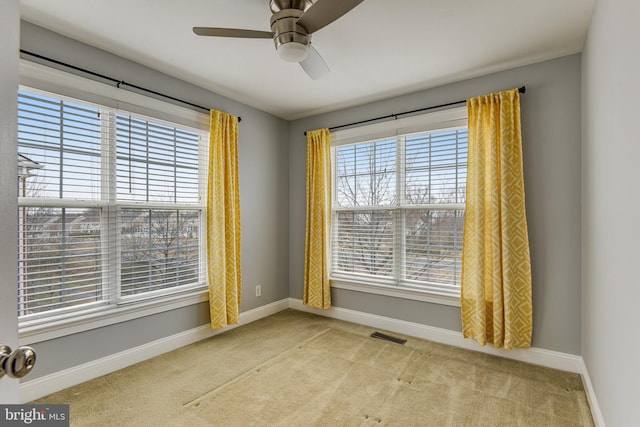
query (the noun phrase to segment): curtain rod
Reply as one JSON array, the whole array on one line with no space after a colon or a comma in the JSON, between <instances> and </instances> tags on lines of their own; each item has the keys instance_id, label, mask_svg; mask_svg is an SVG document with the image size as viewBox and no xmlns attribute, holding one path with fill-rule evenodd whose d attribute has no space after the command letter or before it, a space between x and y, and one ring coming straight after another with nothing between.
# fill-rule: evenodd
<instances>
[{"instance_id":1,"label":"curtain rod","mask_svg":"<svg viewBox=\"0 0 640 427\"><path fill-rule=\"evenodd\" d=\"M465 103L468 102L464 100L457 101L423 108L388 115L360 121L350 123L327 128L331 131L351 126L358 125L380 120L394 118L392 119L397 120L399 115L400 116L421 112L444 107ZM526 85L518 88L519 93L526 93ZM305 137L308 132L304 132Z\"/></svg>"},{"instance_id":2,"label":"curtain rod","mask_svg":"<svg viewBox=\"0 0 640 427\"><path fill-rule=\"evenodd\" d=\"M209 108L205 107L168 95L121 80L82 68L35 53L20 48L20 53L27 55L46 61L50 62L75 70L116 83L116 88L121 88L121 86L126 86L148 93L185 104L209 112ZM241 117L238 117L238 122L241 122Z\"/></svg>"}]
</instances>

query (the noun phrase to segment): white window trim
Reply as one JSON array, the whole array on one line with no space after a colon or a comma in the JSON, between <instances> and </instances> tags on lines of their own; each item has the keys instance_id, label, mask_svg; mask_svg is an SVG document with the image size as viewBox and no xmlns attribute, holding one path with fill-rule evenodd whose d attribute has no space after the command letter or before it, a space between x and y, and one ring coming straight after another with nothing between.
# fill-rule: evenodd
<instances>
[{"instance_id":1,"label":"white window trim","mask_svg":"<svg viewBox=\"0 0 640 427\"><path fill-rule=\"evenodd\" d=\"M415 133L463 127L468 125L468 111L466 106L462 106L408 117L359 127L336 131L331 133L332 147L356 144L369 140L373 140ZM330 284L332 288L385 296L457 307L461 306L460 297L448 295L444 293L441 294L434 290L424 290L405 286L383 281L377 282L368 278L355 281L353 277L345 278L335 274L330 277ZM389 210L384 207L363 207L362 210ZM446 208L460 208L459 204L446 205ZM333 212L344 209L331 207ZM418 209L424 206L413 206L409 209ZM358 210L358 208L343 208L347 210ZM334 177L331 182L335 182Z\"/></svg>"},{"instance_id":2,"label":"white window trim","mask_svg":"<svg viewBox=\"0 0 640 427\"><path fill-rule=\"evenodd\" d=\"M75 311L72 317L57 319L53 318L45 323L27 324L20 325L19 336L20 345L27 345L53 339L144 317L208 301L208 290L198 290L185 294L176 294L146 302L137 301L135 305L124 305L106 308L106 304L99 307L86 310L81 317Z\"/></svg>"},{"instance_id":3,"label":"white window trim","mask_svg":"<svg viewBox=\"0 0 640 427\"><path fill-rule=\"evenodd\" d=\"M53 93L63 99L70 98L101 105L108 108L121 109L157 120L193 128L205 131L209 130L209 115L203 113L158 100L24 60L20 60L20 84L32 89ZM45 321L38 319L19 323L19 338L21 346L44 341L103 327L208 301L208 290L203 288L191 289L185 292L179 292L148 301L138 301L134 304L122 303L118 306L103 304L97 304L83 312L74 312L72 316L51 317ZM27 205L39 206L44 203L48 206L58 203L55 199L43 200L24 200L20 199ZM102 201L78 202L78 207L102 207L106 204ZM149 203L123 202L134 207L154 207ZM69 206L68 201L59 201L60 205ZM189 210L198 207L193 205L188 205Z\"/></svg>"},{"instance_id":4,"label":"white window trim","mask_svg":"<svg viewBox=\"0 0 640 427\"><path fill-rule=\"evenodd\" d=\"M399 135L431 131L436 130L444 130L448 128L456 128L468 125L468 112L465 106L408 117L349 129L335 131L331 133L331 140L332 146L339 146L359 143L364 141L382 139Z\"/></svg>"},{"instance_id":5,"label":"white window trim","mask_svg":"<svg viewBox=\"0 0 640 427\"><path fill-rule=\"evenodd\" d=\"M19 66L20 76L20 84L34 89L38 89L65 97L84 101L149 117L205 131L209 130L210 122L209 115L205 112L201 112L156 99L113 86L68 73L21 59Z\"/></svg>"},{"instance_id":6,"label":"white window trim","mask_svg":"<svg viewBox=\"0 0 640 427\"><path fill-rule=\"evenodd\" d=\"M460 307L461 305L459 297L444 295L440 295L434 292L389 285L359 281L357 282L344 279L330 279L332 289L333 288L366 293L393 297L398 298L432 303L444 305Z\"/></svg>"}]
</instances>

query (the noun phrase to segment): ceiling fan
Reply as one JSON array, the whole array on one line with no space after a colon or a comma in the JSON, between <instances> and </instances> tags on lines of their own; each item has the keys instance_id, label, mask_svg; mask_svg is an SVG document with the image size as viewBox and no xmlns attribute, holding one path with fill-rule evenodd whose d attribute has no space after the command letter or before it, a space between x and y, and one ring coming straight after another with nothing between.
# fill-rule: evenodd
<instances>
[{"instance_id":1,"label":"ceiling fan","mask_svg":"<svg viewBox=\"0 0 640 427\"><path fill-rule=\"evenodd\" d=\"M359 4L364 0L292 0L268 0L272 15L270 20L271 32L266 31L208 27L193 27L193 31L196 35L203 36L231 37L240 38L266 38L273 39L277 51L281 59L290 62L298 62L309 76L314 80L322 77L328 73L329 69L324 60L311 44L311 35L339 18Z\"/></svg>"}]
</instances>

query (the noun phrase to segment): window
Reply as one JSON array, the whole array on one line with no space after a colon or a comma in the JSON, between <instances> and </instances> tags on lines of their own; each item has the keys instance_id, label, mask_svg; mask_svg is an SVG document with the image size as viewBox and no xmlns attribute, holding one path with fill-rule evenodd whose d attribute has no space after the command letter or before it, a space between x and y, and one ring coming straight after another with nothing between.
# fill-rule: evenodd
<instances>
[{"instance_id":1,"label":"window","mask_svg":"<svg viewBox=\"0 0 640 427\"><path fill-rule=\"evenodd\" d=\"M18 314L21 323L81 316L91 310L101 310L202 289L205 285L204 240L205 196L205 169L208 140L206 132L156 119L31 89L21 89L18 102L19 232L18 238L19 254L18 276L19 300Z\"/></svg>"},{"instance_id":2,"label":"window","mask_svg":"<svg viewBox=\"0 0 640 427\"><path fill-rule=\"evenodd\" d=\"M331 278L335 282L361 283L454 297L459 295L467 161L467 127L458 120L457 126L432 124L429 129L421 132L401 133L396 136L367 139L350 137L345 144L338 135L333 151L334 179Z\"/></svg>"}]
</instances>

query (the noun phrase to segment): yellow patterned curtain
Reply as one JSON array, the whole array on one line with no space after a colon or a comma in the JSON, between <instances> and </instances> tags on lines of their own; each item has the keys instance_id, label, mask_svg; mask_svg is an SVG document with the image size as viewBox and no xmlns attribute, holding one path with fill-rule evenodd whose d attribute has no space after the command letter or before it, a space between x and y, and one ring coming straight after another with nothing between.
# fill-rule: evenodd
<instances>
[{"instance_id":1,"label":"yellow patterned curtain","mask_svg":"<svg viewBox=\"0 0 640 427\"><path fill-rule=\"evenodd\" d=\"M495 347L510 349L516 347L530 347L532 330L531 271L529 246L525 207L520 120L520 102L518 89L472 98L467 101L469 120L469 141L466 209L464 227L461 294L463 334L465 338L473 338L483 345L489 342Z\"/></svg>"},{"instance_id":2,"label":"yellow patterned curtain","mask_svg":"<svg viewBox=\"0 0 640 427\"><path fill-rule=\"evenodd\" d=\"M329 271L328 263L331 226L331 174L330 133L327 128L307 132L306 190L307 209L306 222L304 288L303 303L310 307L322 309L328 309L331 305Z\"/></svg>"},{"instance_id":3,"label":"yellow patterned curtain","mask_svg":"<svg viewBox=\"0 0 640 427\"><path fill-rule=\"evenodd\" d=\"M238 322L242 283L240 257L240 209L238 167L238 118L222 111L211 110L206 226L207 236L207 259L211 324L213 329L218 329Z\"/></svg>"}]
</instances>

